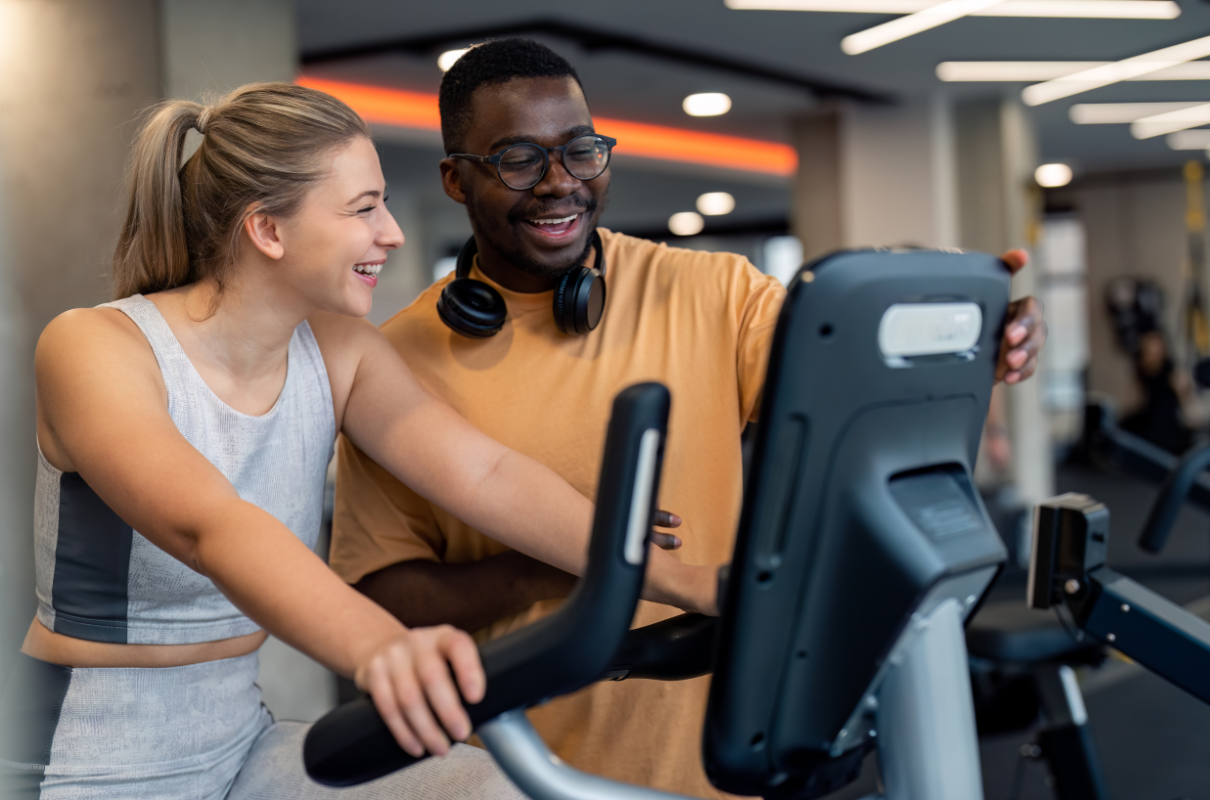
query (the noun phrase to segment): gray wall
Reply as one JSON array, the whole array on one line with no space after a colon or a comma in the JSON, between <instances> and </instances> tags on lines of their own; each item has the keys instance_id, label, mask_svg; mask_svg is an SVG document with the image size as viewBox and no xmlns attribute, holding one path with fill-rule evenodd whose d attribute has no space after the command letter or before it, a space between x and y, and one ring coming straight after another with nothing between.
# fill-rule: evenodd
<instances>
[{"instance_id":1,"label":"gray wall","mask_svg":"<svg viewBox=\"0 0 1210 800\"><path fill-rule=\"evenodd\" d=\"M107 266L120 223L119 208L123 171L137 110L159 98L158 10L154 0L0 0L0 137L0 342L0 682L31 618L33 608L31 534L35 452L32 355L38 333L56 315L72 307L90 306L109 299Z\"/></svg>"}]
</instances>

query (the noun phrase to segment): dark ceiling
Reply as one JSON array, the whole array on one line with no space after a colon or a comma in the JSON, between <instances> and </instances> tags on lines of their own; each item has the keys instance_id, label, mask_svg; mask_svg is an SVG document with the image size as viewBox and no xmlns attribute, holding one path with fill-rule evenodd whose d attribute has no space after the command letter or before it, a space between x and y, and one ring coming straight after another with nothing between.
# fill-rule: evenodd
<instances>
[{"instance_id":1,"label":"dark ceiling","mask_svg":"<svg viewBox=\"0 0 1210 800\"><path fill-rule=\"evenodd\" d=\"M890 18L865 14L730 10L719 0L612 0L598 3L537 0L420 2L392 0L297 0L300 40L304 57L337 48L358 48L390 40L428 37L453 31L477 31L532 20L553 21L670 46L775 71L914 102L940 91L959 98L1018 93L1022 84L942 84L933 73L938 62L952 60L1116 60L1210 34L1210 4L1202 0L1178 0L1183 12L1179 19L1164 21L995 18L967 18L859 56L845 56L838 47L841 37ZM629 50L589 50L565 36L546 34L536 36L564 54L579 70L595 113L771 139L785 139L788 119L817 102L812 93L789 82L778 83ZM1132 169L1171 165L1187 160L1191 153L1170 151L1162 138L1136 142L1125 125L1078 126L1068 121L1067 110L1074 102L1210 101L1210 81L1126 82L1032 109L1044 160L1065 160L1081 171ZM441 47L424 54L384 54L309 66L316 73L435 92L441 76L434 59ZM679 108L685 94L718 90L733 96L733 112L720 118L692 119Z\"/></svg>"}]
</instances>

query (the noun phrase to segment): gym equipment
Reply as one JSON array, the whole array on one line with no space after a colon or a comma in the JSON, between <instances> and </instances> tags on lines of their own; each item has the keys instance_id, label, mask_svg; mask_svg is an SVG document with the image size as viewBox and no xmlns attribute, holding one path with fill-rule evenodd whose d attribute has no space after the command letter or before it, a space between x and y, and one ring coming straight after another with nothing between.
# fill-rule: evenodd
<instances>
[{"instance_id":1,"label":"gym equipment","mask_svg":"<svg viewBox=\"0 0 1210 800\"><path fill-rule=\"evenodd\" d=\"M1103 504L1087 496L1071 493L1041 503L1036 512L1028 591L1028 605L1041 610L1056 607L1062 618L1100 642L1110 645L1153 672L1204 701L1210 703L1210 623L1104 566L1109 533L1109 511ZM1161 507L1184 500L1176 491L1161 498Z\"/></svg>"},{"instance_id":2,"label":"gym equipment","mask_svg":"<svg viewBox=\"0 0 1210 800\"><path fill-rule=\"evenodd\" d=\"M534 800L620 798L667 800L674 795L585 775L555 760L522 714L525 707L598 678L676 678L714 672L703 742L705 768L715 786L730 792L799 800L820 796L854 780L864 754L877 748L885 799L977 800L983 796L963 628L1005 560L1005 551L970 480L988 403L1007 305L1009 275L997 258L977 254L919 251L860 251L835 254L804 267L791 284L775 333L733 562L722 572L719 621L688 615L626 634L640 585L637 578L591 603L578 601L585 586L594 586L597 557L609 558L605 508L622 505L633 525L636 504L610 469L634 469L626 459L610 458L618 432L611 422L590 567L572 599L554 616L480 648L489 675L486 701L468 708L481 739L513 781ZM348 785L376 777L413 761L397 747L367 701L331 712L311 729L304 754L310 775L328 785ZM499 666L535 659L544 666L506 673ZM548 621L540 637L524 634Z\"/></svg>"}]
</instances>

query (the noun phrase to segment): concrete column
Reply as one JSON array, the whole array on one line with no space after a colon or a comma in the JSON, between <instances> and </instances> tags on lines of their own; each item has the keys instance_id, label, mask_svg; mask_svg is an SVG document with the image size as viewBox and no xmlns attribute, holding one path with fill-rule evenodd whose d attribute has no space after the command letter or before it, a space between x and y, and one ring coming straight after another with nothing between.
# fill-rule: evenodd
<instances>
[{"instance_id":1,"label":"concrete column","mask_svg":"<svg viewBox=\"0 0 1210 800\"><path fill-rule=\"evenodd\" d=\"M298 50L294 7L290 0L160 0L164 95L168 98L201 101L219 96L246 83L260 81L293 81L297 72Z\"/></svg>"},{"instance_id":2,"label":"concrete column","mask_svg":"<svg viewBox=\"0 0 1210 800\"><path fill-rule=\"evenodd\" d=\"M72 307L91 306L110 299L108 266L120 222L123 173L138 110L157 99L159 90L158 9L155 0L0 0L0 137L0 485L0 685L33 613L32 510L36 457L34 427L33 347L40 331L56 315Z\"/></svg>"},{"instance_id":3,"label":"concrete column","mask_svg":"<svg viewBox=\"0 0 1210 800\"><path fill-rule=\"evenodd\" d=\"M957 238L951 110L945 96L939 95L893 106L830 105L796 122L794 131L800 162L794 188L793 231L804 242L804 255L809 259L842 247L913 245L932 247L956 246Z\"/></svg>"},{"instance_id":4,"label":"concrete column","mask_svg":"<svg viewBox=\"0 0 1210 800\"><path fill-rule=\"evenodd\" d=\"M1032 176L1037 164L1036 147L1032 129L1021 105L1014 100L989 99L958 104L954 111L956 139L960 238L963 247L997 254L1014 247L1032 247L1037 236L1040 195ZM1007 388L1009 433L1013 452L1011 476L1024 502L1032 504L1054 493L1054 474L1050 432L1039 378ZM1014 297L1036 294L1036 268L1032 264L1014 278Z\"/></svg>"}]
</instances>

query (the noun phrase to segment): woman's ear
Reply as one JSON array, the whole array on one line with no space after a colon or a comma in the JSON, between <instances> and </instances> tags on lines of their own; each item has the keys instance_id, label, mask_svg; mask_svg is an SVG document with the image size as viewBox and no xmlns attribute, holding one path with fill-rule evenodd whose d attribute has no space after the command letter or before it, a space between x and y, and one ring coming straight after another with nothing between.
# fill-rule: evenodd
<instances>
[{"instance_id":1,"label":"woman's ear","mask_svg":"<svg viewBox=\"0 0 1210 800\"><path fill-rule=\"evenodd\" d=\"M280 260L285 254L284 244L281 237L277 219L256 209L251 209L244 219L243 228L245 234L256 248L265 255L274 260Z\"/></svg>"}]
</instances>

